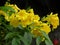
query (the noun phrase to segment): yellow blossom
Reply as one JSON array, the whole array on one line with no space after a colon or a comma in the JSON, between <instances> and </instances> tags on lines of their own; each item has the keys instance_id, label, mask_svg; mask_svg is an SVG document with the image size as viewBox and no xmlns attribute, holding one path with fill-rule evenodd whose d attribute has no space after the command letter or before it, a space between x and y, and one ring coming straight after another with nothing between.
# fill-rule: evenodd
<instances>
[{"instance_id":1,"label":"yellow blossom","mask_svg":"<svg viewBox=\"0 0 60 45\"><path fill-rule=\"evenodd\" d=\"M19 23L24 27L25 27L33 22L34 20L33 21L34 14L31 13L33 12L25 12L27 11L23 9L19 11L16 16L18 19L18 20L22 21Z\"/></svg>"},{"instance_id":2,"label":"yellow blossom","mask_svg":"<svg viewBox=\"0 0 60 45\"><path fill-rule=\"evenodd\" d=\"M34 27L40 28L40 26L42 22L40 21L37 21L33 22L30 26L30 28L36 28Z\"/></svg>"},{"instance_id":3,"label":"yellow blossom","mask_svg":"<svg viewBox=\"0 0 60 45\"><path fill-rule=\"evenodd\" d=\"M16 17L20 20L25 20L27 18L28 14L27 14L26 10L22 9L24 10L20 10L17 14Z\"/></svg>"},{"instance_id":4,"label":"yellow blossom","mask_svg":"<svg viewBox=\"0 0 60 45\"><path fill-rule=\"evenodd\" d=\"M30 15L29 15L25 18L27 19L21 20L20 24L21 23L23 27L27 27L26 26L31 24L33 21L33 17Z\"/></svg>"},{"instance_id":5,"label":"yellow blossom","mask_svg":"<svg viewBox=\"0 0 60 45\"><path fill-rule=\"evenodd\" d=\"M40 26L41 21L40 23L40 21L35 21L34 24L34 26Z\"/></svg>"},{"instance_id":6,"label":"yellow blossom","mask_svg":"<svg viewBox=\"0 0 60 45\"><path fill-rule=\"evenodd\" d=\"M41 33L39 29L35 28L31 30L31 32L34 36L35 37L41 36Z\"/></svg>"},{"instance_id":7,"label":"yellow blossom","mask_svg":"<svg viewBox=\"0 0 60 45\"><path fill-rule=\"evenodd\" d=\"M6 16L6 13L4 11L0 10L0 15Z\"/></svg>"},{"instance_id":8,"label":"yellow blossom","mask_svg":"<svg viewBox=\"0 0 60 45\"><path fill-rule=\"evenodd\" d=\"M36 28L35 28L31 30L31 34L32 33L34 38L38 37L39 35L42 39L43 42L45 39L41 32L40 33L40 29Z\"/></svg>"},{"instance_id":9,"label":"yellow blossom","mask_svg":"<svg viewBox=\"0 0 60 45\"><path fill-rule=\"evenodd\" d=\"M25 27L30 24L27 23L30 23L26 20L21 20L20 22L20 26L21 24L22 26Z\"/></svg>"},{"instance_id":10,"label":"yellow blossom","mask_svg":"<svg viewBox=\"0 0 60 45\"><path fill-rule=\"evenodd\" d=\"M17 13L19 9L20 10L17 6L15 3L15 5L6 3L5 6L9 6L13 8Z\"/></svg>"},{"instance_id":11,"label":"yellow blossom","mask_svg":"<svg viewBox=\"0 0 60 45\"><path fill-rule=\"evenodd\" d=\"M53 28L53 29L57 28L58 24L59 26L59 21L58 14L55 14L51 13L48 19L48 21L52 24Z\"/></svg>"},{"instance_id":12,"label":"yellow blossom","mask_svg":"<svg viewBox=\"0 0 60 45\"><path fill-rule=\"evenodd\" d=\"M9 17L4 11L0 10L0 14L3 15L6 20L9 21Z\"/></svg>"},{"instance_id":13,"label":"yellow blossom","mask_svg":"<svg viewBox=\"0 0 60 45\"><path fill-rule=\"evenodd\" d=\"M47 34L51 31L50 26L47 25L49 24L43 23L39 26L41 26L40 29L41 30L45 32Z\"/></svg>"},{"instance_id":14,"label":"yellow blossom","mask_svg":"<svg viewBox=\"0 0 60 45\"><path fill-rule=\"evenodd\" d=\"M36 21L40 20L40 19L39 15L34 15L33 20Z\"/></svg>"},{"instance_id":15,"label":"yellow blossom","mask_svg":"<svg viewBox=\"0 0 60 45\"><path fill-rule=\"evenodd\" d=\"M8 22L9 20L9 16L6 15L5 18Z\"/></svg>"},{"instance_id":16,"label":"yellow blossom","mask_svg":"<svg viewBox=\"0 0 60 45\"><path fill-rule=\"evenodd\" d=\"M12 14L10 17L10 25L13 25L11 26L17 27L19 25L19 21L15 15L16 14Z\"/></svg>"},{"instance_id":17,"label":"yellow blossom","mask_svg":"<svg viewBox=\"0 0 60 45\"><path fill-rule=\"evenodd\" d=\"M59 21L58 14L54 14L52 12L49 16L48 14L47 17L43 19L43 21L47 21L49 23L53 26L53 29L56 29L59 24Z\"/></svg>"},{"instance_id":18,"label":"yellow blossom","mask_svg":"<svg viewBox=\"0 0 60 45\"><path fill-rule=\"evenodd\" d=\"M27 13L29 14L31 18L35 16L34 13L33 9L29 9Z\"/></svg>"},{"instance_id":19,"label":"yellow blossom","mask_svg":"<svg viewBox=\"0 0 60 45\"><path fill-rule=\"evenodd\" d=\"M34 13L33 9L29 9L28 11L29 13L33 13L34 15Z\"/></svg>"},{"instance_id":20,"label":"yellow blossom","mask_svg":"<svg viewBox=\"0 0 60 45\"><path fill-rule=\"evenodd\" d=\"M31 24L34 20L33 21L34 14L26 12L26 10L22 9L24 10L19 10L21 11L17 13L16 17L21 21L20 23L23 27L27 27L26 26Z\"/></svg>"}]
</instances>

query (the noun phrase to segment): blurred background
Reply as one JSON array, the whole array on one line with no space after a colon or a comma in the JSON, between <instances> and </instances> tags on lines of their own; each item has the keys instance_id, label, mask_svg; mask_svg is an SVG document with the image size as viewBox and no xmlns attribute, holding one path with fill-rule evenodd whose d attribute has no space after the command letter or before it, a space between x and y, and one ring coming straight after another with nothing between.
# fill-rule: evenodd
<instances>
[{"instance_id":1,"label":"blurred background","mask_svg":"<svg viewBox=\"0 0 60 45\"><path fill-rule=\"evenodd\" d=\"M19 8L24 9L28 9L26 8L30 7L34 9L34 13L36 14L40 14L38 15L42 17L45 16L47 16L45 15L52 13L50 12L57 13L58 13L59 19L60 17L60 1L58 0L10 0L11 5L12 4L16 4ZM58 28L53 31L52 30L49 34L50 39L53 41L54 44L54 40L57 40L55 41L60 42L60 34L59 36L60 32L60 25ZM3 6L7 0L0 0L0 6ZM35 44L34 40L33 41ZM43 45L45 45L44 43ZM59 43L58 45L60 45ZM34 45L34 44L33 43L33 45Z\"/></svg>"},{"instance_id":2,"label":"blurred background","mask_svg":"<svg viewBox=\"0 0 60 45\"><path fill-rule=\"evenodd\" d=\"M60 4L59 0L10 0L10 4L11 3L17 4L18 7L22 9L25 9L29 6L34 9L35 13L40 14L38 15L43 16L51 12L58 13L60 14L59 11L60 13L60 8L59 10L60 6L59 4ZM4 5L7 0L0 0L0 6Z\"/></svg>"}]
</instances>

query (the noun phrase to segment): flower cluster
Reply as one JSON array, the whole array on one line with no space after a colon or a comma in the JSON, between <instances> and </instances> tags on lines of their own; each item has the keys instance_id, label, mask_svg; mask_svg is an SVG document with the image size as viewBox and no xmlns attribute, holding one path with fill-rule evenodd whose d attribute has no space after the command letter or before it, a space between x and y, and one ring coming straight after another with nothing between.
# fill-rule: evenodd
<instances>
[{"instance_id":1,"label":"flower cluster","mask_svg":"<svg viewBox=\"0 0 60 45\"><path fill-rule=\"evenodd\" d=\"M17 26L22 26L23 28L27 28L27 27L31 30L29 30L32 35L33 33L34 37L42 36L41 30L42 31L44 31L47 35L51 30L50 26L51 27L52 24L52 28L55 29L56 29L59 24L59 21L58 14L53 14L52 12L49 16L48 14L47 17L43 17L41 20L40 17L38 14L34 14L34 13L33 9L31 9L27 10L18 8L16 5L10 4L5 4L6 8L8 6L12 7L15 11L14 13L8 14L12 11L8 10L9 11L5 12L2 10L0 10L0 15L1 13L4 17L6 21L7 20L10 24L11 25L15 28L19 27Z\"/></svg>"}]
</instances>

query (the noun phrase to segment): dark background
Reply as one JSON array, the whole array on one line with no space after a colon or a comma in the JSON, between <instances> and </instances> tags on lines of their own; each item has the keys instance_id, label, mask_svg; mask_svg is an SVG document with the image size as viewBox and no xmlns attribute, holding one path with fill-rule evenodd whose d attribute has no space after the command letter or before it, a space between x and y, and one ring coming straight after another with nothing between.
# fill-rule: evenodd
<instances>
[{"instance_id":1,"label":"dark background","mask_svg":"<svg viewBox=\"0 0 60 45\"><path fill-rule=\"evenodd\" d=\"M52 12L57 13L59 13L60 15L59 11L60 13L60 9L58 8L60 8L60 4L59 0L11 0L10 3L18 4L17 5L18 7L24 9L25 9L29 6L34 9L35 13L40 14L38 15L43 16ZM6 1L7 0L0 0L0 6L4 5Z\"/></svg>"},{"instance_id":2,"label":"dark background","mask_svg":"<svg viewBox=\"0 0 60 45\"><path fill-rule=\"evenodd\" d=\"M11 0L10 3L15 4L20 8L23 9L27 9L28 6L29 8L29 6L34 9L35 14L40 14L38 15L42 17L43 16L47 16L45 15L52 13L50 12L57 13L58 13L59 19L60 17L60 4L59 0ZM60 32L60 25L55 31L51 31L49 34L50 37L52 41L55 39L59 40L60 43L60 34L59 36ZM3 6L7 0L0 0L0 6ZM35 43L35 42L34 41L34 43ZM34 44L33 43L33 45L34 45Z\"/></svg>"}]
</instances>

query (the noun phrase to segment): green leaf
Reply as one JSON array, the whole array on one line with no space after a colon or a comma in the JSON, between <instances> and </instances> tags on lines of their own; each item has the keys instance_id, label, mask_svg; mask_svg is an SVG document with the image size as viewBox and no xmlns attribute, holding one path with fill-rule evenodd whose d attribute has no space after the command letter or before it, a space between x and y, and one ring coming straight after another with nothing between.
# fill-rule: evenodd
<instances>
[{"instance_id":1,"label":"green leaf","mask_svg":"<svg viewBox=\"0 0 60 45\"><path fill-rule=\"evenodd\" d=\"M28 42L30 45L32 41L32 35L30 33L26 32L25 32L24 37Z\"/></svg>"},{"instance_id":2,"label":"green leaf","mask_svg":"<svg viewBox=\"0 0 60 45\"><path fill-rule=\"evenodd\" d=\"M37 37L36 40L36 45L40 45L40 42L41 44L42 38L41 37Z\"/></svg>"},{"instance_id":3,"label":"green leaf","mask_svg":"<svg viewBox=\"0 0 60 45\"><path fill-rule=\"evenodd\" d=\"M25 44L23 45L29 45L28 40L24 38L24 37L19 35L20 40Z\"/></svg>"},{"instance_id":4,"label":"green leaf","mask_svg":"<svg viewBox=\"0 0 60 45\"><path fill-rule=\"evenodd\" d=\"M25 30L24 29L21 25L17 27L21 30Z\"/></svg>"},{"instance_id":5,"label":"green leaf","mask_svg":"<svg viewBox=\"0 0 60 45\"><path fill-rule=\"evenodd\" d=\"M50 45L48 44L52 45L53 45L53 44L48 35L43 31L41 31L46 40L45 41L46 45Z\"/></svg>"},{"instance_id":6,"label":"green leaf","mask_svg":"<svg viewBox=\"0 0 60 45\"><path fill-rule=\"evenodd\" d=\"M1 5L0 10L2 10L8 14L10 15L16 11L11 7L9 6L2 6Z\"/></svg>"},{"instance_id":7,"label":"green leaf","mask_svg":"<svg viewBox=\"0 0 60 45\"><path fill-rule=\"evenodd\" d=\"M2 6L1 5L0 10L6 11L11 10L9 11L15 12L15 11L12 7L8 6Z\"/></svg>"},{"instance_id":8,"label":"green leaf","mask_svg":"<svg viewBox=\"0 0 60 45\"><path fill-rule=\"evenodd\" d=\"M13 38L12 43L12 45L20 45L20 40L16 38Z\"/></svg>"},{"instance_id":9,"label":"green leaf","mask_svg":"<svg viewBox=\"0 0 60 45\"><path fill-rule=\"evenodd\" d=\"M45 40L45 44L47 45L51 45L49 41L47 40Z\"/></svg>"},{"instance_id":10,"label":"green leaf","mask_svg":"<svg viewBox=\"0 0 60 45\"><path fill-rule=\"evenodd\" d=\"M6 27L9 31L13 31L14 29L14 27L10 25L6 25Z\"/></svg>"},{"instance_id":11,"label":"green leaf","mask_svg":"<svg viewBox=\"0 0 60 45\"><path fill-rule=\"evenodd\" d=\"M13 32L9 32L5 37L5 39L10 39L14 37L14 33Z\"/></svg>"}]
</instances>

